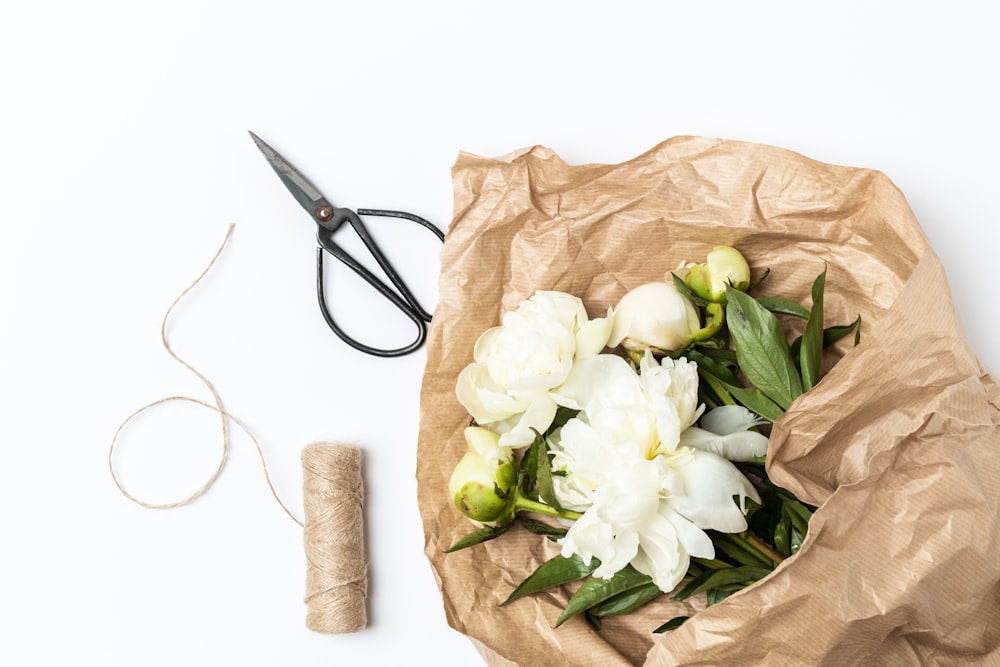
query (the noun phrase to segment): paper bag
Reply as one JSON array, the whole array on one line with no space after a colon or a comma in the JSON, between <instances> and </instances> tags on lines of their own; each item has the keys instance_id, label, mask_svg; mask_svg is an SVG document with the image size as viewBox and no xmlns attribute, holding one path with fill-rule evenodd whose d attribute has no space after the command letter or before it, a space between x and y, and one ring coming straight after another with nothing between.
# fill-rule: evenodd
<instances>
[{"instance_id":1,"label":"paper bag","mask_svg":"<svg viewBox=\"0 0 1000 667\"><path fill-rule=\"evenodd\" d=\"M426 533L426 549L451 626L473 638L487 662L496 665L988 665L1000 664L1000 532L996 518L1000 500L1000 389L970 350L956 314L942 268L898 189L880 172L823 164L775 147L685 136L669 140L624 164L571 166L542 146L498 160L461 154L453 170L456 212L443 250L439 302L430 332L422 394L417 474L419 502ZM746 255L754 271L772 270L756 294L784 295L808 306L811 281L826 267L826 326L849 323L861 314L861 343L843 339L826 357L829 373L773 426L767 467L772 480L818 508L801 550L765 579L710 608L701 600L675 604L666 595L629 617L606 619L599 633L578 617L552 628L574 587L569 586L498 606L521 580L558 551L558 545L516 527L498 539L448 555L444 550L474 527L453 507L447 489L450 473L466 448L462 432L470 419L455 397L455 377L470 360L476 337L537 290L560 290L582 297L592 317L601 316L630 288L660 278L684 261L701 261L714 245L734 245ZM682 613L694 615L682 627L661 636L651 630Z\"/></svg>"}]
</instances>

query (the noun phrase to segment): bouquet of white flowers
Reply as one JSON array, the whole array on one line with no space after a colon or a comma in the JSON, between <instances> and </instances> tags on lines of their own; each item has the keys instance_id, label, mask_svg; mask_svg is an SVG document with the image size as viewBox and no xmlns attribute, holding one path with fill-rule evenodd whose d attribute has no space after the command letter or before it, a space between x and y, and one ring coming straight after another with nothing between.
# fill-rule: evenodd
<instances>
[{"instance_id":1,"label":"bouquet of white flowers","mask_svg":"<svg viewBox=\"0 0 1000 667\"><path fill-rule=\"evenodd\" d=\"M454 169L455 214L442 254L440 297L428 338L417 465L418 499L430 562L450 625L469 636L491 666L741 664L745 665L888 664L991 665L1000 660L1000 541L993 538L1000 505L1000 386L967 345L943 270L899 190L879 172L819 163L779 148L687 136L670 140L624 163L570 166L542 147L496 160L462 154ZM683 261L704 259L703 264L665 273ZM748 273L732 248L749 260Z\"/></svg>"},{"instance_id":2,"label":"bouquet of white flowers","mask_svg":"<svg viewBox=\"0 0 1000 667\"><path fill-rule=\"evenodd\" d=\"M477 424L464 430L469 449L451 474L449 489L457 508L480 527L452 546L454 552L502 536L516 522L559 543L562 551L519 584L504 603L585 577L555 625L581 612L598 629L602 618L631 613L685 581L675 600L706 591L709 605L765 576L802 544L812 510L769 481L764 467L768 440L763 430L820 377L822 350L857 329L860 322L823 329L824 272L814 283L811 309L774 297L757 300L745 293L750 286L751 269L739 250L722 245L711 250L705 263L683 265L663 280L644 284L628 292L605 317L590 320L580 298L559 291L538 291L476 340L473 361L458 374L456 394ZM799 316L805 323L804 332L789 345L774 312ZM658 631L675 628L686 616L654 624ZM537 515L557 518L563 525L538 521Z\"/></svg>"}]
</instances>

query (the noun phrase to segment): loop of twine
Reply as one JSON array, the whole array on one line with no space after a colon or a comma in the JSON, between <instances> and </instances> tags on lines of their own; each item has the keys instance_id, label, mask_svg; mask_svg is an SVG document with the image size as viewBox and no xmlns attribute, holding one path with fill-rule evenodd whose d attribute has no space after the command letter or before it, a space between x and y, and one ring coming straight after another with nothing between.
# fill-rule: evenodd
<instances>
[{"instance_id":1,"label":"loop of twine","mask_svg":"<svg viewBox=\"0 0 1000 667\"><path fill-rule=\"evenodd\" d=\"M214 386L204 375L176 354L170 344L166 333L167 323L175 307L207 274L215 264L230 240L235 225L231 224L221 245L204 270L172 303L165 313L161 326L161 340L164 347L171 357L194 374L207 387L213 398L213 403L186 396L172 396L156 400L140 408L127 417L119 426L114 435L109 450L108 459L111 476L118 489L126 498L143 507L153 509L168 509L185 505L193 501L210 488L224 468L227 459L229 443L229 420L237 425L252 440L260 459L266 481L271 493L280 506L291 519L301 526L303 522L293 515L277 494L270 477L261 445L247 426L238 418L224 409L221 398ZM115 471L113 460L116 445L123 430L132 420L148 410L167 403L180 401L192 403L218 413L220 417L222 433L222 450L219 462L216 468L201 486L187 497L176 501L158 504L146 502L126 490Z\"/></svg>"},{"instance_id":2,"label":"loop of twine","mask_svg":"<svg viewBox=\"0 0 1000 667\"><path fill-rule=\"evenodd\" d=\"M302 449L303 483L305 506L304 540L307 563L306 579L307 627L317 632L346 633L359 631L366 626L367 566L364 553L362 455L360 448L344 445L317 443Z\"/></svg>"}]
</instances>

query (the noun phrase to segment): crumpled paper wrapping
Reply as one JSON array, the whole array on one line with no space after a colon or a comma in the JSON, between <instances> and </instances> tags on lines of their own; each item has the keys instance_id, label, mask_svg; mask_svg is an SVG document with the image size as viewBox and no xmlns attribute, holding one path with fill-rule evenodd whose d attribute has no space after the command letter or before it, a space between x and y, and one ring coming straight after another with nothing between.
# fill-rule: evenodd
<instances>
[{"instance_id":1,"label":"crumpled paper wrapping","mask_svg":"<svg viewBox=\"0 0 1000 667\"><path fill-rule=\"evenodd\" d=\"M470 637L490 665L1000 665L1000 533L997 520L1000 500L1000 389L969 348L952 302L944 272L899 190L880 172L823 164L775 147L703 138L673 138L623 164L570 166L544 146L496 160L461 154L453 169L455 213L442 254L439 302L430 331L422 395L417 477L427 554L442 594L449 624ZM862 315L862 342L841 341L826 360L833 369L773 426L768 467L772 479L818 508L801 551L764 580L715 606L671 602L667 596L628 618L607 620L598 634L580 617L552 629L573 586L498 606L518 583L559 547L518 527L496 540L448 555L443 551L473 528L448 498L447 479L466 447L462 432L469 418L453 393L456 377L471 358L475 338L537 289L562 290L582 297L592 317L601 316L630 288L661 277L683 261L702 261L714 244L741 248L754 270L772 269L759 293L783 295L808 305L811 282L827 265L826 325L845 324ZM656 636L650 631L673 616L689 613L695 616L674 632Z\"/></svg>"}]
</instances>

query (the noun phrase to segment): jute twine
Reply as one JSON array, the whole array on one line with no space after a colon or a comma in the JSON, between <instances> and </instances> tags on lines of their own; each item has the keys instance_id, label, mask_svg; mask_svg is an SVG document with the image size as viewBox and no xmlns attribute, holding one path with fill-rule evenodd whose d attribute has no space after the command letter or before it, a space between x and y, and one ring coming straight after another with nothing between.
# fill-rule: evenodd
<instances>
[{"instance_id":1,"label":"jute twine","mask_svg":"<svg viewBox=\"0 0 1000 667\"><path fill-rule=\"evenodd\" d=\"M303 449L301 454L305 505L304 539L307 562L306 579L307 627L318 632L343 633L360 631L366 626L367 568L364 555L362 453L357 447L317 442Z\"/></svg>"},{"instance_id":2,"label":"jute twine","mask_svg":"<svg viewBox=\"0 0 1000 667\"><path fill-rule=\"evenodd\" d=\"M186 505L205 493L217 479L225 466L229 444L229 421L235 424L252 440L259 456L267 485L276 501L289 517L304 529L307 570L307 627L318 632L341 633L358 631L366 626L367 569L363 541L363 492L360 449L341 445L317 444L308 446L302 451L305 522L299 520L280 499L271 480L261 445L245 423L224 408L219 393L206 377L174 352L167 337L167 323L176 306L207 274L221 255L233 232L234 225L230 225L222 244L205 269L170 305L161 323L161 342L170 356L194 374L208 389L212 397L212 403L187 396L172 396L156 400L136 410L121 423L113 436L108 455L111 476L118 489L126 498L145 508L168 509ZM189 402L218 413L220 417L222 442L220 459L216 468L199 488L184 498L167 503L150 503L127 491L114 468L114 452L124 429L134 419L148 410L172 402Z\"/></svg>"}]
</instances>

